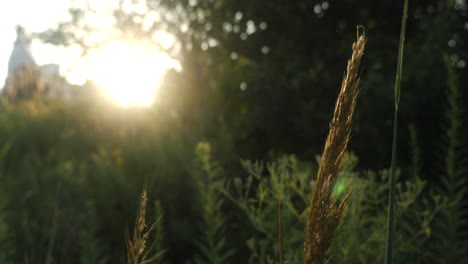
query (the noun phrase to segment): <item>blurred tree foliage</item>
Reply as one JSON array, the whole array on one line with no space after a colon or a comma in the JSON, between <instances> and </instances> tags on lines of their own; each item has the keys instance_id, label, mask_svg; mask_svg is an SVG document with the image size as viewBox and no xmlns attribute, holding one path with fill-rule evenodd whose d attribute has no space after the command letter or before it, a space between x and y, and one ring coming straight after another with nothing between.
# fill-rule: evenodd
<instances>
[{"instance_id":1,"label":"blurred tree foliage","mask_svg":"<svg viewBox=\"0 0 468 264\"><path fill-rule=\"evenodd\" d=\"M390 147L392 92L401 7L392 0L330 1L303 0L299 1L173 0L122 0L106 12L112 22L114 31L105 30L106 37L134 38L150 41L178 59L182 65L182 72L168 72L157 102L182 116L189 127L211 137L229 132L232 151L244 158L263 158L282 153L294 153L311 160L321 149L339 85L350 43L355 36L355 25L364 25L369 38L362 75L362 92L350 148L362 158L361 166L368 168L383 168L387 166ZM448 53L457 71L464 72L467 58L465 43L468 35L467 5L464 0L429 0L411 2L405 62L407 66L403 78L404 93L401 112L402 128L413 122L418 129L428 132L421 138L423 147L434 138L434 120L440 120L446 75L443 70L442 52ZM86 50L104 44L106 40L95 36L103 32L89 17L100 14L93 1L75 1L76 5L70 11L72 19L40 35L43 40L56 44L79 44ZM154 36L162 32L171 34L177 39L168 45L161 45ZM401 147L403 166L408 164L410 148ZM408 133L401 133L402 146L409 146ZM432 151L428 148L421 151L426 155Z\"/></svg>"}]
</instances>

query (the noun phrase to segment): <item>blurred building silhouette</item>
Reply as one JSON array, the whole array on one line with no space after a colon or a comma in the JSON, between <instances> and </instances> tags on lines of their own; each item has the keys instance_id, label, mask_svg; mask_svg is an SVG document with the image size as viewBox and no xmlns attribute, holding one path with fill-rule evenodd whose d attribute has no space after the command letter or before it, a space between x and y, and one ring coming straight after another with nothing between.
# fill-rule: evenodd
<instances>
[{"instance_id":1,"label":"blurred building silhouette","mask_svg":"<svg viewBox=\"0 0 468 264\"><path fill-rule=\"evenodd\" d=\"M18 26L16 30L17 36L12 53L11 53L8 64L8 73L3 91L3 95L10 101L15 101L40 96L49 99L62 99L68 102L72 100L72 86L66 81L64 77L60 76L60 69L58 64L50 64L39 66L32 55L31 50L31 38L29 38L22 27Z\"/></svg>"}]
</instances>

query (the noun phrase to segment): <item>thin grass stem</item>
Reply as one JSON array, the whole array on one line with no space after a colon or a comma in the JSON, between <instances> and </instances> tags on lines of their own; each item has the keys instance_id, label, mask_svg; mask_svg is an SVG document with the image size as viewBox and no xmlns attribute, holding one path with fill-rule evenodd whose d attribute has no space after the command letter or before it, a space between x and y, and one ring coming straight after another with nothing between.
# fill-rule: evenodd
<instances>
[{"instance_id":1,"label":"thin grass stem","mask_svg":"<svg viewBox=\"0 0 468 264\"><path fill-rule=\"evenodd\" d=\"M283 235L282 216L282 201L280 197L278 207L278 214L279 238L278 237L279 241L279 264L283 264Z\"/></svg>"},{"instance_id":2,"label":"thin grass stem","mask_svg":"<svg viewBox=\"0 0 468 264\"><path fill-rule=\"evenodd\" d=\"M395 97L394 99L395 103L394 116L393 133L392 152L391 169L389 187L390 187L389 192L388 212L387 225L386 244L385 255L385 264L392 264L393 262L394 226L395 228L395 195L396 175L397 143L398 121L398 110L400 98L400 92L402 73L403 58L406 24L408 8L408 0L404 0L404 4L401 28L400 37L398 56L395 85Z\"/></svg>"}]
</instances>

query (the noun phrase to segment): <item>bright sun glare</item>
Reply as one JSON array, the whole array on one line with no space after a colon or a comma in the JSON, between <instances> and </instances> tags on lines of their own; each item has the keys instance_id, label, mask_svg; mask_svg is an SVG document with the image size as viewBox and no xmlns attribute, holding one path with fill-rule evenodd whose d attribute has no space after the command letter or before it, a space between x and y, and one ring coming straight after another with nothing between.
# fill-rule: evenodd
<instances>
[{"instance_id":1,"label":"bright sun glare","mask_svg":"<svg viewBox=\"0 0 468 264\"><path fill-rule=\"evenodd\" d=\"M132 105L143 106L151 105L154 101L155 97L155 92L159 85L166 68L160 56L156 53L152 52L147 48L138 44L115 41L91 53L86 64L89 68L88 77L93 80L109 94L119 105L126 106Z\"/></svg>"},{"instance_id":2,"label":"bright sun glare","mask_svg":"<svg viewBox=\"0 0 468 264\"><path fill-rule=\"evenodd\" d=\"M170 56L164 49L171 47L175 42L175 37L165 31L157 31L152 37L152 41L123 40L118 38L120 34L115 34L115 29L113 13L109 11L118 7L121 1L113 0L100 1L85 1L93 11L86 14L84 23L98 32L96 39L89 35L89 40L98 42L109 41L105 45L92 50L84 57L79 57L81 49L78 45L66 48L61 48L33 40L33 53L39 65L52 63L60 65L61 72L71 84L83 85L87 79L91 80L106 92L112 100L123 106L148 106L154 102L157 88L161 85L161 79L166 71L170 69L181 70L181 66L178 61ZM3 45L1 50L6 50L5 55L0 54L0 59L6 62L11 50L10 46L14 41L14 24L23 24L33 31L41 31L50 28L58 21L67 20L67 9L74 5L62 4L61 0L47 0L49 4L41 4L23 11L25 5L29 6L37 1L28 2L24 0L12 1L14 8L12 12L9 5L8 12L0 18L5 23L1 23L0 28L11 35L7 45ZM139 13L145 13L149 10L139 2L135 4L125 1L128 5L122 5L130 11L135 7ZM50 16L35 16L47 11L54 11ZM0 75L7 72L5 66L0 65ZM155 20L149 14L149 27ZM18 13L14 20L6 16ZM45 7L44 12L37 12L41 7ZM1 80L5 80L5 76L0 76ZM31 14L26 11L34 10ZM8 31L7 28L13 29Z\"/></svg>"}]
</instances>

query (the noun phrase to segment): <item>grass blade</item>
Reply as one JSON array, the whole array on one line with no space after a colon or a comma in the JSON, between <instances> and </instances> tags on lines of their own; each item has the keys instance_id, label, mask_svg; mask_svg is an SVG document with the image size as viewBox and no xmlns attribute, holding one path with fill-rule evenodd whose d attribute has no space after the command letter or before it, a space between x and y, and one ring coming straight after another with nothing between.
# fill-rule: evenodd
<instances>
[{"instance_id":1,"label":"grass blade","mask_svg":"<svg viewBox=\"0 0 468 264\"><path fill-rule=\"evenodd\" d=\"M404 4L399 46L397 67L395 85L395 101L394 120L393 131L392 154L391 166L390 185L388 209L387 229L386 240L385 260L385 264L393 264L393 249L395 213L395 194L396 174L397 142L398 120L398 107L400 99L400 92L402 73L403 56L406 25L408 6L408 0L405 0Z\"/></svg>"}]
</instances>

